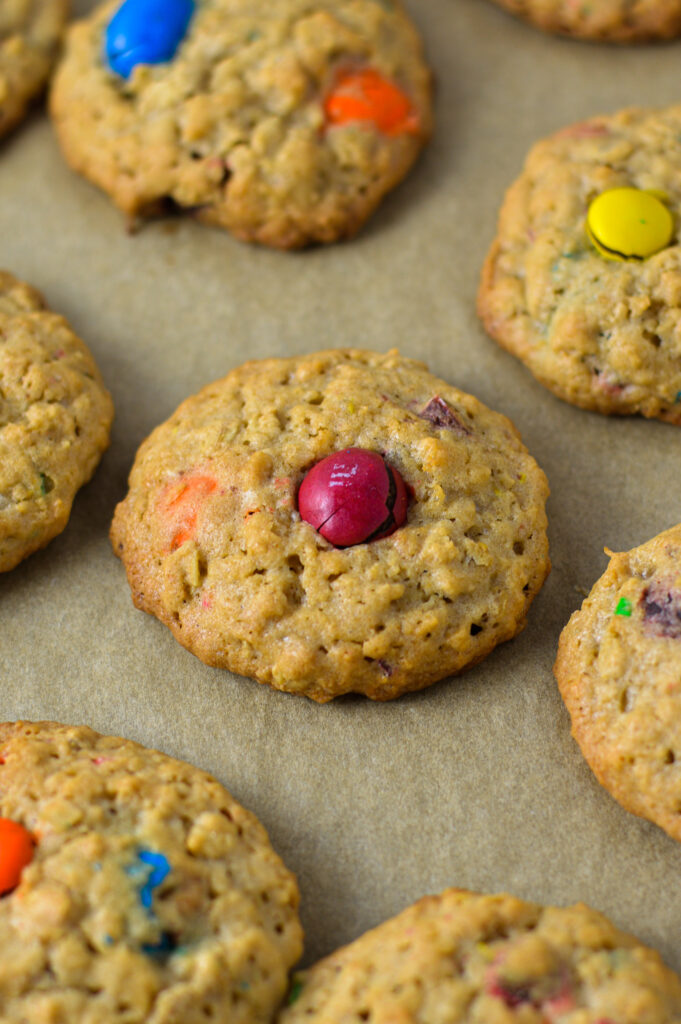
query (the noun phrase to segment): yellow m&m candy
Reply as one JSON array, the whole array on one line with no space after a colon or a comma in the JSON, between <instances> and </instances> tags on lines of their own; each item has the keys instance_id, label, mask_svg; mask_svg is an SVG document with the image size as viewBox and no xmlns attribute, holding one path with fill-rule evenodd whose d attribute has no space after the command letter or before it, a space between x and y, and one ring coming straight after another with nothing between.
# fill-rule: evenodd
<instances>
[{"instance_id":1,"label":"yellow m&m candy","mask_svg":"<svg viewBox=\"0 0 681 1024\"><path fill-rule=\"evenodd\" d=\"M611 260L644 260L668 246L673 237L674 225L672 214L664 203L653 193L633 188L625 187L605 191L590 204L587 217L587 231L590 239L601 255Z\"/></svg>"}]
</instances>

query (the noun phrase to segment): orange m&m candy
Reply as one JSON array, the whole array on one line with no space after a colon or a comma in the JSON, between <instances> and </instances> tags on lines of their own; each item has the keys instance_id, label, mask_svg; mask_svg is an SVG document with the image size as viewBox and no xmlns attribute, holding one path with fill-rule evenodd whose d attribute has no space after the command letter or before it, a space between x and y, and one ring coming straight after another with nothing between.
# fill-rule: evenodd
<instances>
[{"instance_id":1,"label":"orange m&m candy","mask_svg":"<svg viewBox=\"0 0 681 1024\"><path fill-rule=\"evenodd\" d=\"M353 121L371 122L385 135L394 136L409 132L414 133L419 131L419 120L408 98L397 86L374 69L367 68L359 70L350 70L339 74L331 91L324 102L324 112L329 125L343 125Z\"/></svg>"},{"instance_id":2,"label":"orange m&m candy","mask_svg":"<svg viewBox=\"0 0 681 1024\"><path fill-rule=\"evenodd\" d=\"M0 817L0 894L6 894L18 886L23 869L32 861L34 852L34 844L32 836L22 825L10 819Z\"/></svg>"},{"instance_id":3,"label":"orange m&m candy","mask_svg":"<svg viewBox=\"0 0 681 1024\"><path fill-rule=\"evenodd\" d=\"M174 483L165 491L160 503L160 511L172 528L172 537L169 550L174 551L194 536L201 507L207 497L217 489L218 483L216 479L208 474L195 472L184 477L179 482Z\"/></svg>"}]
</instances>

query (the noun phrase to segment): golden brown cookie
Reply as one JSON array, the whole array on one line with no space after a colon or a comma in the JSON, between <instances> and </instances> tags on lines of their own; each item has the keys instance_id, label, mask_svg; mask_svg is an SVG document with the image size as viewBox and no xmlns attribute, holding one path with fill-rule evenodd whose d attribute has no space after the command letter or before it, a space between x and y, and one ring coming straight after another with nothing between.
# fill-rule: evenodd
<instances>
[{"instance_id":1,"label":"golden brown cookie","mask_svg":"<svg viewBox=\"0 0 681 1024\"><path fill-rule=\"evenodd\" d=\"M67 17L68 0L3 0L0 4L0 135L4 135L23 117L30 101L43 87L50 71Z\"/></svg>"},{"instance_id":2,"label":"golden brown cookie","mask_svg":"<svg viewBox=\"0 0 681 1024\"><path fill-rule=\"evenodd\" d=\"M440 895L427 897L295 977L289 996L290 1006L279 1015L278 1024L353 1024L367 1021L378 1024L528 1024L675 1024L681 1021L681 980L663 964L658 954L617 929L602 915L582 904L565 908L543 907L506 896L490 896L449 889Z\"/></svg>"},{"instance_id":3,"label":"golden brown cookie","mask_svg":"<svg viewBox=\"0 0 681 1024\"><path fill-rule=\"evenodd\" d=\"M568 0L493 0L499 5L546 31L593 41L628 43L671 38L681 34L681 0Z\"/></svg>"},{"instance_id":4,"label":"golden brown cookie","mask_svg":"<svg viewBox=\"0 0 681 1024\"><path fill-rule=\"evenodd\" d=\"M604 413L642 415L681 424L681 352L678 341L681 318L681 249L678 234L681 217L681 105L658 110L631 109L576 124L536 144L529 154L523 172L508 191L499 218L498 232L483 269L478 301L479 313L490 336L523 361L540 381L567 402ZM633 248L626 259L617 258L617 241L608 255L595 246L586 221L597 199L618 189L629 189L621 217L605 225L616 238L622 237L622 223L636 241L641 224L636 211L641 201L652 205L657 216L666 217L670 228L641 255Z\"/></svg>"},{"instance_id":5,"label":"golden brown cookie","mask_svg":"<svg viewBox=\"0 0 681 1024\"><path fill-rule=\"evenodd\" d=\"M51 106L62 148L71 166L105 190L132 219L157 213L169 205L234 232L239 238L288 249L354 235L385 193L403 179L431 131L430 74L423 60L420 39L397 0L255 0L245 7L239 0L198 0L188 23L182 17L161 62L130 65L131 60L117 61L116 40L111 41L112 61L127 77L113 69L104 52L108 26L115 15L123 18L125 39L137 32L133 7L120 14L118 2L103 4L69 31L65 55L55 77ZM150 61L158 51L146 42L141 51Z\"/></svg>"},{"instance_id":6,"label":"golden brown cookie","mask_svg":"<svg viewBox=\"0 0 681 1024\"><path fill-rule=\"evenodd\" d=\"M205 661L322 702L352 690L382 701L420 688L475 663L524 626L527 609L549 570L545 516L546 480L507 419L429 373L423 364L399 356L356 350L333 350L304 356L247 363L183 403L141 446L131 473L129 494L116 510L111 535L115 551L124 561L135 604L167 624L181 643ZM299 488L311 469L331 454L358 447L399 473L410 496L404 525L388 524L396 497L386 482L386 507L366 533L366 542L336 547L299 514ZM354 513L373 501L369 488L347 507Z\"/></svg>"},{"instance_id":7,"label":"golden brown cookie","mask_svg":"<svg viewBox=\"0 0 681 1024\"><path fill-rule=\"evenodd\" d=\"M301 952L297 883L271 848L263 827L205 772L126 740L98 735L89 728L26 722L0 726L0 884L6 893L0 901L0 1002L3 1024L59 1022L113 1024L204 1024L208 1020L228 1020L237 1024L269 1024L286 990L287 972Z\"/></svg>"},{"instance_id":8,"label":"golden brown cookie","mask_svg":"<svg viewBox=\"0 0 681 1024\"><path fill-rule=\"evenodd\" d=\"M625 808L658 824L677 840L681 839L681 526L677 525L631 551L613 554L605 574L598 580L580 609L574 613L561 636L555 671L561 693L571 715L573 733L596 777Z\"/></svg>"},{"instance_id":9,"label":"golden brown cookie","mask_svg":"<svg viewBox=\"0 0 681 1024\"><path fill-rule=\"evenodd\" d=\"M65 528L76 491L90 479L107 445L114 408L89 351L62 317L48 310L37 290L0 271L0 572L13 568L23 558L42 547Z\"/></svg>"}]
</instances>

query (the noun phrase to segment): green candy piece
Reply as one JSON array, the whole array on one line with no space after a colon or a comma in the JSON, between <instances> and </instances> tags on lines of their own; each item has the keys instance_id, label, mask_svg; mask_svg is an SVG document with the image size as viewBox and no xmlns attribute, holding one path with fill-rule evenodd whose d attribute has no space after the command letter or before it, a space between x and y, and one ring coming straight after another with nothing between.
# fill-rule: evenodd
<instances>
[{"instance_id":1,"label":"green candy piece","mask_svg":"<svg viewBox=\"0 0 681 1024\"><path fill-rule=\"evenodd\" d=\"M625 597L621 597L615 609L615 614L620 616L629 617L632 615L632 605L630 600Z\"/></svg>"},{"instance_id":2,"label":"green candy piece","mask_svg":"<svg viewBox=\"0 0 681 1024\"><path fill-rule=\"evenodd\" d=\"M301 994L303 987L303 981L299 978L294 978L287 998L287 1005L291 1005L297 1001Z\"/></svg>"}]
</instances>

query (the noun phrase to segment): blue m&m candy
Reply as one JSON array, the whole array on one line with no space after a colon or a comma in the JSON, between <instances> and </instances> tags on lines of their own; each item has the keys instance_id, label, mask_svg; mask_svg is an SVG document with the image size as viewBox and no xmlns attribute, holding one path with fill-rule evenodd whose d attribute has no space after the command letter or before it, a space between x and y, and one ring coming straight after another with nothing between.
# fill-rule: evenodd
<instances>
[{"instance_id":1,"label":"blue m&m candy","mask_svg":"<svg viewBox=\"0 0 681 1024\"><path fill-rule=\"evenodd\" d=\"M106 29L104 51L109 68L126 80L137 65L163 63L172 59L185 35L195 7L194 0L124 0L112 18Z\"/></svg>"}]
</instances>

